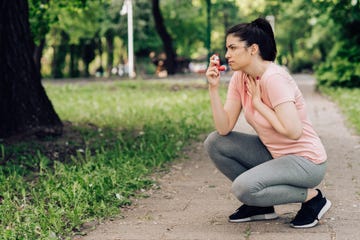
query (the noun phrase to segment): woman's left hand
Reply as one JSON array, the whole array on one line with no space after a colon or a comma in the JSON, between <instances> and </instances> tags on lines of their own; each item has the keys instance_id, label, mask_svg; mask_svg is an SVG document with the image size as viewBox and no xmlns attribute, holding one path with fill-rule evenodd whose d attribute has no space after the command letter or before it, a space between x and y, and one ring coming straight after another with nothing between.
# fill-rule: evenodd
<instances>
[{"instance_id":1,"label":"woman's left hand","mask_svg":"<svg viewBox=\"0 0 360 240\"><path fill-rule=\"evenodd\" d=\"M252 102L254 106L255 105L260 102L261 102L261 93L260 84L259 80L254 78L250 76L248 76L248 78L246 82L247 92L247 94L252 98Z\"/></svg>"}]
</instances>

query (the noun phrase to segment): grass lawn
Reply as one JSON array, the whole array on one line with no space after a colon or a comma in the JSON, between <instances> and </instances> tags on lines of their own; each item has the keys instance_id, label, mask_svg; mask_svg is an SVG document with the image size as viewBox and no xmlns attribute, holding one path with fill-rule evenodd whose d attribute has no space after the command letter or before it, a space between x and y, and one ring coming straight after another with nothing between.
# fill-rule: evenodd
<instances>
[{"instance_id":1,"label":"grass lawn","mask_svg":"<svg viewBox=\"0 0 360 240\"><path fill-rule=\"evenodd\" d=\"M154 172L166 170L166 164L182 156L183 149L194 141L203 141L199 138L213 129L212 119L207 87L204 79L180 81L154 81L146 80L93 82L83 83L45 82L45 86L47 93L64 124L64 133L61 137L41 139L31 138L13 143L0 141L0 239L70 239L75 234L82 234L82 227L84 223L121 214L121 207L130 204L133 197L147 197L141 190L157 186L151 176ZM337 89L321 88L321 91L337 102L355 129L360 133L360 89ZM222 98L226 93L226 87L222 86Z\"/></svg>"},{"instance_id":2,"label":"grass lawn","mask_svg":"<svg viewBox=\"0 0 360 240\"><path fill-rule=\"evenodd\" d=\"M360 134L360 88L349 89L345 88L329 88L321 87L320 89L323 93L331 98L340 108L345 116L350 127L354 128L357 134Z\"/></svg>"},{"instance_id":3,"label":"grass lawn","mask_svg":"<svg viewBox=\"0 0 360 240\"><path fill-rule=\"evenodd\" d=\"M0 192L2 197L0 207L0 239L70 239L72 235L81 233L83 223L121 214L121 207L130 203L133 197L141 197L142 190L156 185L151 177L154 172L166 169L166 164L181 156L183 148L195 140L200 141L199 136L213 129L211 112L205 79L192 81L151 81L147 80L80 83L64 83L48 82L44 84L48 95L64 124L64 135L58 138L39 139L31 138L13 144L4 142L0 146Z\"/></svg>"}]
</instances>

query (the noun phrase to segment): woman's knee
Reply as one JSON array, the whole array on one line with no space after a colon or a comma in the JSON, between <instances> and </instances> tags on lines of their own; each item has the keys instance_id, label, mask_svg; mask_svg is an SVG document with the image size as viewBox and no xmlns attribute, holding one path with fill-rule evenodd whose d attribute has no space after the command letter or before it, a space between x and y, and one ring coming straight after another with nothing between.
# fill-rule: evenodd
<instances>
[{"instance_id":1,"label":"woman's knee","mask_svg":"<svg viewBox=\"0 0 360 240\"><path fill-rule=\"evenodd\" d=\"M204 144L206 151L211 155L212 152L217 150L217 146L215 145L218 145L219 139L222 136L215 131L211 133L210 133L206 139L205 138Z\"/></svg>"},{"instance_id":2,"label":"woman's knee","mask_svg":"<svg viewBox=\"0 0 360 240\"><path fill-rule=\"evenodd\" d=\"M262 204L257 200L259 200L256 194L258 191L257 187L255 185L257 184L250 181L248 181L240 176L232 182L232 185L231 190L237 199L243 203L252 206L259 206Z\"/></svg>"},{"instance_id":3,"label":"woman's knee","mask_svg":"<svg viewBox=\"0 0 360 240\"><path fill-rule=\"evenodd\" d=\"M223 157L227 154L226 151L222 148L224 147L222 141L224 137L216 132L214 132L210 133L204 142L204 146L210 158L214 163L216 166L221 168L223 166L227 164L223 164L229 159L227 157Z\"/></svg>"}]
</instances>

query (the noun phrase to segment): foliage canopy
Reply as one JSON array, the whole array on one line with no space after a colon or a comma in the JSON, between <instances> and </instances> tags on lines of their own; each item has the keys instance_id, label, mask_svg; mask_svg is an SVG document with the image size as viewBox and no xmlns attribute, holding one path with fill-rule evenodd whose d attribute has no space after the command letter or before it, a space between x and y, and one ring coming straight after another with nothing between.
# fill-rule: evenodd
<instances>
[{"instance_id":1,"label":"foliage canopy","mask_svg":"<svg viewBox=\"0 0 360 240\"><path fill-rule=\"evenodd\" d=\"M359 86L360 28L360 4L358 0L302 0L268 1L262 0L242 1L228 0L224 1L214 0L211 3L211 52L216 52L224 57L225 33L226 29L239 22L250 21L259 16L265 17L272 14L275 18L275 34L279 50L278 61L294 72L307 70L311 71L315 70L320 84L343 86ZM78 0L74 1L52 0L29 0L30 6L30 20L35 41L39 43L41 39L47 39L44 55L49 56L50 48L56 53L62 44L66 46L72 45L80 49L84 42L90 43L94 40L98 43L90 45L94 48L94 57L88 60L92 67L92 72L100 66L104 65L110 68L126 62L127 56L126 50L127 40L127 22L126 17L119 14L124 1L100 0ZM209 1L201 0L188 0L184 1L168 0L162 0L160 5L166 28L174 40L174 47L177 55L185 58L206 60L207 53L206 44L206 33L207 19L206 5ZM148 66L141 70L142 62L146 65L152 64L148 56L152 51L159 55L163 52L161 40L155 30L155 25L151 9L151 1L143 0L137 0L133 2L134 12L134 46L138 69L144 73L153 73ZM67 62L61 70L65 75L72 75L66 69ZM76 51L70 53L70 47L66 47L66 53L75 56ZM60 59L50 55L51 60ZM77 63L77 68L81 69L81 64ZM81 60L81 55L76 59ZM67 58L63 57L62 62Z\"/></svg>"}]
</instances>

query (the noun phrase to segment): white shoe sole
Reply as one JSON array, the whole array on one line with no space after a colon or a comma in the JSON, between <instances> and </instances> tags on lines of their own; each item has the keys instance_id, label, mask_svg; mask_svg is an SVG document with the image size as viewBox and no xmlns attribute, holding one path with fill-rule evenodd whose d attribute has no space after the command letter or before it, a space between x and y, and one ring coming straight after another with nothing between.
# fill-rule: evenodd
<instances>
[{"instance_id":1,"label":"white shoe sole","mask_svg":"<svg viewBox=\"0 0 360 240\"><path fill-rule=\"evenodd\" d=\"M322 217L330 208L332 204L331 203L328 199L326 199L326 203L319 213L317 217L317 219L316 219L311 223L304 225L296 225L290 224L291 227L296 228L309 228L313 227L317 225L319 221Z\"/></svg>"},{"instance_id":2,"label":"white shoe sole","mask_svg":"<svg viewBox=\"0 0 360 240\"><path fill-rule=\"evenodd\" d=\"M265 214L257 215L246 218L239 219L235 219L233 220L229 219L229 222L237 223L253 221L268 220L270 220L278 218L278 215L275 213L268 213L270 214Z\"/></svg>"}]
</instances>

